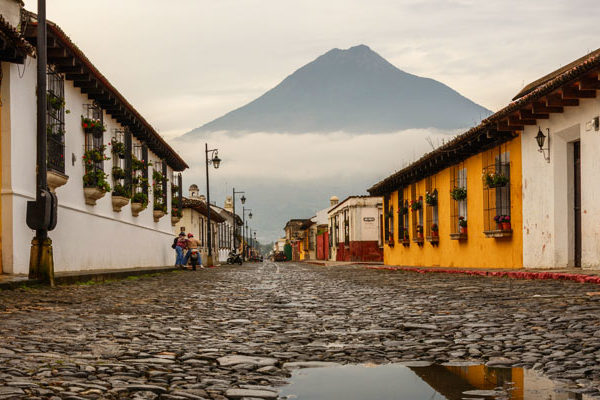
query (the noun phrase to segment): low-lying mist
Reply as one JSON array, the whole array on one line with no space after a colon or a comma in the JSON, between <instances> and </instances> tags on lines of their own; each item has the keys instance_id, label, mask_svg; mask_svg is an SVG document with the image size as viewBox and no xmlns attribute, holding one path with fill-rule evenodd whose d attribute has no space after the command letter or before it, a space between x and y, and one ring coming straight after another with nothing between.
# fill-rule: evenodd
<instances>
[{"instance_id":1,"label":"low-lying mist","mask_svg":"<svg viewBox=\"0 0 600 400\"><path fill-rule=\"evenodd\" d=\"M191 168L183 174L184 196L190 184L198 184L202 193L206 193L205 142L210 149L218 149L222 162L218 171L210 166L210 201L222 207L226 195L231 195L233 186L238 191L244 191L248 202L243 206L252 209L253 218L248 222L250 227L257 232L258 241L271 241L282 236L285 223L292 218L310 218L319 210L328 207L330 196L337 195L341 200L350 195L364 195L369 187L417 159L426 152L448 140L459 131L445 131L430 129L417 129L385 134L366 134L360 135L343 133L315 134L289 134L255 133L231 135L224 132L210 133L197 138L177 138L173 144ZM241 204L237 201L236 212L241 215Z\"/></svg>"}]
</instances>

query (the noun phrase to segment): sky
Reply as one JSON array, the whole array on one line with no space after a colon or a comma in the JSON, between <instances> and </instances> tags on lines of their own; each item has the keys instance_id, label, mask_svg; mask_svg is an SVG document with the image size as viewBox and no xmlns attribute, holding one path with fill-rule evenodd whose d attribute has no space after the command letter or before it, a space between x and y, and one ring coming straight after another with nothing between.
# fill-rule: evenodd
<instances>
[{"instance_id":1,"label":"sky","mask_svg":"<svg viewBox=\"0 0 600 400\"><path fill-rule=\"evenodd\" d=\"M504 106L526 84L599 47L600 25L596 20L600 12L598 0L273 0L52 0L47 2L48 18L59 24L95 65L129 101L185 158L192 167L184 176L184 182L205 185L201 147L173 139L255 99L302 66L331 49L366 44L397 67L410 73L439 80L475 102L494 111ZM287 188L285 195L262 207L265 214L288 196L304 199L297 185L286 186L291 180L299 180L304 190L315 194L289 213L289 218L311 217L292 213L308 213L327 206L330 191L339 196L362 190L413 160L431 147L424 138L431 137L436 143L457 132L401 132L386 138L387 143L401 143L398 151L382 150L381 137L351 138L343 133L332 134L328 137L255 134L236 140L223 136L210 136L211 147L219 147L224 170L212 173L211 197L220 205L233 186L259 188L271 181L255 198L272 198L274 187ZM263 215L264 221L256 223L263 240L273 240L283 226L281 218L267 222L268 215ZM26 9L36 11L37 0L25 0ZM353 176L347 173L356 169L351 161L361 161L361 167ZM319 190L312 190L318 180Z\"/></svg>"}]
</instances>

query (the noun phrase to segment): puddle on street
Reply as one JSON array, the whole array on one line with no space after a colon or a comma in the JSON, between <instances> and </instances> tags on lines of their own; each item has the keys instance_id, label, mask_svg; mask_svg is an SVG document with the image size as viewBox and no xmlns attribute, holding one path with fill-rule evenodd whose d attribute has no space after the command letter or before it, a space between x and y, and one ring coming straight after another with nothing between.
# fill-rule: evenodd
<instances>
[{"instance_id":1,"label":"puddle on street","mask_svg":"<svg viewBox=\"0 0 600 400\"><path fill-rule=\"evenodd\" d=\"M584 400L592 398L582 394L569 392L568 388L539 375L533 371L520 368L495 368L482 365L428 365L417 363L377 365L350 365L334 367L300 369L293 371L290 383L279 390L281 398L304 400L442 400L469 400L482 399L529 400Z\"/></svg>"}]
</instances>

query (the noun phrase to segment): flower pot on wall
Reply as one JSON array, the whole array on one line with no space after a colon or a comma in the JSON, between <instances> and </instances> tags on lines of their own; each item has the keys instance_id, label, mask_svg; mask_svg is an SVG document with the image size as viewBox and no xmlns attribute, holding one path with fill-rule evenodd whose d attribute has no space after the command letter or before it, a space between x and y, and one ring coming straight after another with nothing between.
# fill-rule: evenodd
<instances>
[{"instance_id":1,"label":"flower pot on wall","mask_svg":"<svg viewBox=\"0 0 600 400\"><path fill-rule=\"evenodd\" d=\"M139 213L145 209L147 205L143 205L145 204L138 202L133 202L131 205L132 216L136 217L140 214Z\"/></svg>"},{"instance_id":2,"label":"flower pot on wall","mask_svg":"<svg viewBox=\"0 0 600 400\"><path fill-rule=\"evenodd\" d=\"M129 203L129 199L128 197L118 196L113 195L112 198L113 211L118 212L120 212L122 208L123 207Z\"/></svg>"},{"instance_id":3,"label":"flower pot on wall","mask_svg":"<svg viewBox=\"0 0 600 400\"><path fill-rule=\"evenodd\" d=\"M171 218L171 222L172 226L176 226L176 225L181 219L181 217L172 216Z\"/></svg>"},{"instance_id":4,"label":"flower pot on wall","mask_svg":"<svg viewBox=\"0 0 600 400\"><path fill-rule=\"evenodd\" d=\"M69 178L69 177L61 173L54 171L49 171L51 170L47 171L47 184L51 192L55 193L56 188L60 187L66 184Z\"/></svg>"},{"instance_id":5,"label":"flower pot on wall","mask_svg":"<svg viewBox=\"0 0 600 400\"><path fill-rule=\"evenodd\" d=\"M85 187L84 189L85 203L88 205L96 205L96 201L101 198L106 194L106 192L98 188L94 187Z\"/></svg>"},{"instance_id":6,"label":"flower pot on wall","mask_svg":"<svg viewBox=\"0 0 600 400\"><path fill-rule=\"evenodd\" d=\"M509 222L504 222L500 225L502 225L502 230L507 231L511 230L511 223Z\"/></svg>"},{"instance_id":7,"label":"flower pot on wall","mask_svg":"<svg viewBox=\"0 0 600 400\"><path fill-rule=\"evenodd\" d=\"M164 215L165 217L165 212L160 210L154 210L153 214L154 222L158 222Z\"/></svg>"},{"instance_id":8,"label":"flower pot on wall","mask_svg":"<svg viewBox=\"0 0 600 400\"><path fill-rule=\"evenodd\" d=\"M466 235L467 233L467 227L462 227L461 225L460 229L460 233Z\"/></svg>"}]
</instances>

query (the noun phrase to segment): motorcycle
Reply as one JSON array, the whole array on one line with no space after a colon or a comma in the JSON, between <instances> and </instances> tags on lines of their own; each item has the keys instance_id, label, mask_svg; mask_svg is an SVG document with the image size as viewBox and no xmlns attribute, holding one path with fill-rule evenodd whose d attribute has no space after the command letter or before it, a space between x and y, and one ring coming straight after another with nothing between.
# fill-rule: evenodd
<instances>
[{"instance_id":1,"label":"motorcycle","mask_svg":"<svg viewBox=\"0 0 600 400\"><path fill-rule=\"evenodd\" d=\"M240 265L242 265L243 261L241 256L242 255L235 252L231 251L227 259L227 264L232 265L236 263Z\"/></svg>"},{"instance_id":2,"label":"motorcycle","mask_svg":"<svg viewBox=\"0 0 600 400\"><path fill-rule=\"evenodd\" d=\"M190 252L190 263L192 266L192 270L196 271L195 270L200 258L200 253L198 249L191 249Z\"/></svg>"}]
</instances>

